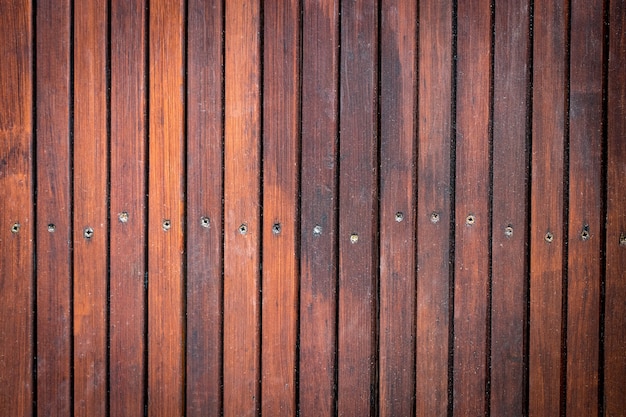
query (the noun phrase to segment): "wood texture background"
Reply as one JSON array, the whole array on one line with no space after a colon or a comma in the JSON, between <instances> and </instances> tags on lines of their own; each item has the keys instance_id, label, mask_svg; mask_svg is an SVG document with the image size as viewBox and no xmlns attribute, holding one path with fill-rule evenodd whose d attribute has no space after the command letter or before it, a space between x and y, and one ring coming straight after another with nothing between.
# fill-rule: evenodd
<instances>
[{"instance_id":1,"label":"wood texture background","mask_svg":"<svg viewBox=\"0 0 626 417\"><path fill-rule=\"evenodd\" d=\"M626 7L624 0L470 1L335 0L233 1L168 0L0 1L0 411L10 416L255 416L470 416L622 416L626 407Z\"/></svg>"}]
</instances>

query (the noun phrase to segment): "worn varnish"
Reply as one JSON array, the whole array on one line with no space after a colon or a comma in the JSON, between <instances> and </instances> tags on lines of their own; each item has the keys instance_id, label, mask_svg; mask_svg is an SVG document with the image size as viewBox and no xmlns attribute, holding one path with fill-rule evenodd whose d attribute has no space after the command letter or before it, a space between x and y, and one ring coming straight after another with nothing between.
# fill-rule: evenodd
<instances>
[{"instance_id":1,"label":"worn varnish","mask_svg":"<svg viewBox=\"0 0 626 417\"><path fill-rule=\"evenodd\" d=\"M156 416L245 415L312 416L623 415L626 384L625 271L626 267L626 98L626 8L623 0L465 1L336 0L267 2L257 0L23 1L0 1L0 407L6 415Z\"/></svg>"}]
</instances>

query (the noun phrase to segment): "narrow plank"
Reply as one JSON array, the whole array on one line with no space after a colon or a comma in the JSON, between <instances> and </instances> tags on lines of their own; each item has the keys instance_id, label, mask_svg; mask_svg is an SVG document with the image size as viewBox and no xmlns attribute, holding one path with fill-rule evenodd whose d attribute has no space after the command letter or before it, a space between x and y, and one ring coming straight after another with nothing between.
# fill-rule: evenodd
<instances>
[{"instance_id":1,"label":"narrow plank","mask_svg":"<svg viewBox=\"0 0 626 417\"><path fill-rule=\"evenodd\" d=\"M381 56L380 81L381 85L380 202L380 357L379 367L380 389L380 416L412 415L414 409L415 329L415 305L415 169L415 118L417 82L416 60L417 4L395 0L383 2L381 6Z\"/></svg>"},{"instance_id":2,"label":"narrow plank","mask_svg":"<svg viewBox=\"0 0 626 417\"><path fill-rule=\"evenodd\" d=\"M223 8L221 2L209 2L192 0L188 2L187 89L187 206L187 237L188 241L187 264L187 321L186 404L188 416L220 415L222 404L221 378L222 370L222 201L223 194L222 155L223 150L222 95L223 40L222 31Z\"/></svg>"},{"instance_id":3,"label":"narrow plank","mask_svg":"<svg viewBox=\"0 0 626 417\"><path fill-rule=\"evenodd\" d=\"M33 406L33 336L33 252L34 222L33 200L33 52L32 2L0 2L0 60L3 64L0 76L0 229L0 292L4 301L0 304L0 408L6 415L31 415Z\"/></svg>"},{"instance_id":4,"label":"narrow plank","mask_svg":"<svg viewBox=\"0 0 626 417\"><path fill-rule=\"evenodd\" d=\"M148 238L150 243L148 250L148 412L150 416L175 416L184 414L184 321L183 300L185 296L183 282L184 238L184 90L183 86L184 66L183 56L184 28L184 10L181 1L168 0L151 4L149 16L149 107L149 187Z\"/></svg>"},{"instance_id":5,"label":"narrow plank","mask_svg":"<svg viewBox=\"0 0 626 417\"><path fill-rule=\"evenodd\" d=\"M38 1L36 5L36 97L37 213L37 266L37 292L36 296L37 326L37 414L49 416L66 416L72 414L72 382L71 378L72 356L72 318L71 313L72 273L71 254L72 228L71 171L70 101L71 97L70 75L71 31L71 3L67 1Z\"/></svg>"},{"instance_id":6,"label":"narrow plank","mask_svg":"<svg viewBox=\"0 0 626 417\"><path fill-rule=\"evenodd\" d=\"M534 8L533 94L531 184L531 220L530 243L531 256L530 273L529 410L529 416L560 415L562 310L563 262L563 188L565 105L565 57L566 26L568 11L563 1L555 0L544 2L536 2Z\"/></svg>"},{"instance_id":7,"label":"narrow plank","mask_svg":"<svg viewBox=\"0 0 626 417\"><path fill-rule=\"evenodd\" d=\"M606 231L606 279L604 367L604 410L606 416L620 416L626 408L626 377L626 323L624 319L626 312L626 281L623 274L626 269L626 197L624 193L626 173L626 116L626 51L626 2L622 0L611 0L610 8L608 72L607 133L607 197L606 206L607 210Z\"/></svg>"},{"instance_id":8,"label":"narrow plank","mask_svg":"<svg viewBox=\"0 0 626 417\"><path fill-rule=\"evenodd\" d=\"M273 416L291 416L296 414L296 363L298 291L297 244L299 222L297 220L298 206L299 94L299 0L282 2L267 2L263 11L264 34L263 129L263 261L262 289L262 414Z\"/></svg>"},{"instance_id":9,"label":"narrow plank","mask_svg":"<svg viewBox=\"0 0 626 417\"><path fill-rule=\"evenodd\" d=\"M145 291L146 257L146 172L146 86L146 22L145 1L112 0L111 5L111 82L111 111L110 228L110 384L110 415L142 415L144 411L146 367L145 359L146 303Z\"/></svg>"},{"instance_id":10,"label":"narrow plank","mask_svg":"<svg viewBox=\"0 0 626 417\"><path fill-rule=\"evenodd\" d=\"M374 415L376 411L377 367L377 336L376 315L378 251L377 246L377 175L378 167L377 156L378 12L377 1L341 2L340 120L341 132L340 140L339 205L339 289L338 322L338 415Z\"/></svg>"},{"instance_id":11,"label":"narrow plank","mask_svg":"<svg viewBox=\"0 0 626 417\"><path fill-rule=\"evenodd\" d=\"M260 407L260 242L261 235L260 212L260 161L261 157L260 126L261 122L260 81L261 58L260 53L260 5L258 1L253 0L246 2L228 2L225 12L225 109L224 260L224 416L245 416L258 414Z\"/></svg>"},{"instance_id":12,"label":"narrow plank","mask_svg":"<svg viewBox=\"0 0 626 417\"><path fill-rule=\"evenodd\" d=\"M566 415L583 415L592 417L599 415L598 387L599 377L601 264L600 260L602 245L601 239L603 196L602 147L603 31L604 12L602 0L582 2L575 0L571 2L571 26L576 29L571 31L570 86L569 201L567 345Z\"/></svg>"},{"instance_id":13,"label":"narrow plank","mask_svg":"<svg viewBox=\"0 0 626 417\"><path fill-rule=\"evenodd\" d=\"M318 2L303 2L302 25L302 104L301 231L300 293L299 410L301 416L322 416L327 417L335 415L336 331L336 285L337 263L336 228L337 214L336 209L337 193L336 184L338 149L337 139L338 117L338 71L339 19L338 0L325 0Z\"/></svg>"},{"instance_id":14,"label":"narrow plank","mask_svg":"<svg viewBox=\"0 0 626 417\"><path fill-rule=\"evenodd\" d=\"M73 263L74 279L73 284L74 398L74 416L106 415L107 406L107 257L108 241L107 201L108 163L107 122L107 50L107 6L104 0L76 2L74 13L74 161L73 169L74 197Z\"/></svg>"},{"instance_id":15,"label":"narrow plank","mask_svg":"<svg viewBox=\"0 0 626 417\"><path fill-rule=\"evenodd\" d=\"M451 198L452 191L450 150L451 142L451 105L441 105L452 101L452 1L419 2L419 50L418 71L419 77L418 114L417 209L417 264L416 349L416 416L447 416L448 412L449 316L450 270Z\"/></svg>"},{"instance_id":16,"label":"narrow plank","mask_svg":"<svg viewBox=\"0 0 626 417\"><path fill-rule=\"evenodd\" d=\"M487 347L489 275L490 203L489 107L490 103L491 12L489 0L459 2L457 28L458 49L457 56L457 104L455 226L454 350L454 415L461 416L486 414L488 406L485 399L485 391L487 387Z\"/></svg>"},{"instance_id":17,"label":"narrow plank","mask_svg":"<svg viewBox=\"0 0 626 417\"><path fill-rule=\"evenodd\" d=\"M523 415L526 409L526 364L525 338L527 307L527 256L526 247L528 216L527 210L528 182L527 169L528 105L529 57L530 53L529 36L529 1L497 3L495 9L495 23L493 137L492 275L491 340L491 381L490 408L492 416Z\"/></svg>"}]
</instances>

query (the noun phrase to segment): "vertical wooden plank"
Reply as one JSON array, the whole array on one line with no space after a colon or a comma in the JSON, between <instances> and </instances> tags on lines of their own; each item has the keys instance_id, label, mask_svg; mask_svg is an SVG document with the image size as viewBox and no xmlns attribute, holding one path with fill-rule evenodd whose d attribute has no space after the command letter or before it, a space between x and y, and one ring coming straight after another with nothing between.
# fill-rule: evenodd
<instances>
[{"instance_id":1,"label":"vertical wooden plank","mask_svg":"<svg viewBox=\"0 0 626 417\"><path fill-rule=\"evenodd\" d=\"M262 333L262 414L273 416L291 416L296 414L296 394L295 387L296 366L298 279L296 240L298 236L298 206L299 96L299 0L282 2L266 2L263 12L264 33L263 132L263 220Z\"/></svg>"},{"instance_id":2,"label":"vertical wooden plank","mask_svg":"<svg viewBox=\"0 0 626 417\"><path fill-rule=\"evenodd\" d=\"M106 415L107 369L107 275L108 223L107 219L108 145L107 140L107 15L106 2L99 0L76 2L74 16L74 166L73 172L74 190L74 228L73 232L74 262L74 291L73 326L74 348L74 415L79 416Z\"/></svg>"},{"instance_id":3,"label":"vertical wooden plank","mask_svg":"<svg viewBox=\"0 0 626 417\"><path fill-rule=\"evenodd\" d=\"M493 122L493 149L492 268L491 383L490 406L492 416L523 415L526 408L525 343L527 291L526 274L528 270L526 246L528 217L527 208L528 185L527 162L528 110L527 88L529 79L529 1L513 1L495 3L494 95Z\"/></svg>"},{"instance_id":4,"label":"vertical wooden plank","mask_svg":"<svg viewBox=\"0 0 626 417\"><path fill-rule=\"evenodd\" d=\"M363 416L375 414L377 381L376 374L377 339L376 335L377 295L377 229L378 225L377 200L377 149L378 19L378 5L376 1L345 1L341 3L340 117L341 134L340 138L339 259L338 353L338 415L358 415Z\"/></svg>"},{"instance_id":5,"label":"vertical wooden plank","mask_svg":"<svg viewBox=\"0 0 626 417\"><path fill-rule=\"evenodd\" d=\"M222 373L222 208L223 187L222 166L223 138L222 108L223 28L223 11L222 2L188 1L187 92L187 131L188 135L187 156L187 202L188 206L187 237L188 241L187 264L187 321L186 400L188 416L220 415L222 404L221 377Z\"/></svg>"},{"instance_id":6,"label":"vertical wooden plank","mask_svg":"<svg viewBox=\"0 0 626 417\"><path fill-rule=\"evenodd\" d=\"M604 20L603 0L596 0L592 2L573 0L571 4L571 38L570 94L569 197L567 337L567 395L566 411L567 415L597 416L599 412L598 392L600 333L600 310L601 268L600 259L602 248L601 238L603 197L602 149L603 32Z\"/></svg>"},{"instance_id":7,"label":"vertical wooden plank","mask_svg":"<svg viewBox=\"0 0 626 417\"><path fill-rule=\"evenodd\" d=\"M611 0L609 15L610 20L609 31L607 126L607 177L606 264L606 278L604 372L605 416L621 416L626 408L626 353L626 323L624 319L626 312L626 281L623 276L626 269L626 194L624 193L626 173L626 107L626 40L626 2L622 0Z\"/></svg>"},{"instance_id":8,"label":"vertical wooden plank","mask_svg":"<svg viewBox=\"0 0 626 417\"><path fill-rule=\"evenodd\" d=\"M32 2L2 2L0 4L0 61L2 65L0 77L0 248L0 291L2 298L0 305L0 408L6 415L31 415L33 403L33 272L33 153L33 113L33 45Z\"/></svg>"},{"instance_id":9,"label":"vertical wooden plank","mask_svg":"<svg viewBox=\"0 0 626 417\"><path fill-rule=\"evenodd\" d=\"M260 218L260 111L260 29L260 3L256 0L227 3L225 13L225 125L224 276L224 416L245 416L258 414L260 406L260 246L261 231Z\"/></svg>"},{"instance_id":10,"label":"vertical wooden plank","mask_svg":"<svg viewBox=\"0 0 626 417\"><path fill-rule=\"evenodd\" d=\"M486 0L458 2L458 32L456 170L455 270L454 307L454 415L463 416L485 414L488 406L485 400L485 391L487 387L487 345L490 250L489 244L490 234L490 151L489 139L491 51L491 18L490 1Z\"/></svg>"},{"instance_id":11,"label":"vertical wooden plank","mask_svg":"<svg viewBox=\"0 0 626 417\"><path fill-rule=\"evenodd\" d=\"M380 344L380 416L411 415L414 409L415 325L415 286L415 178L414 172L416 90L417 76L416 65L417 3L393 0L383 2L381 9L381 69L381 85L380 204Z\"/></svg>"},{"instance_id":12,"label":"vertical wooden plank","mask_svg":"<svg viewBox=\"0 0 626 417\"><path fill-rule=\"evenodd\" d=\"M112 0L111 5L111 86L110 109L111 113L110 232L110 415L142 415L144 411L146 370L145 355L145 318L146 300L145 296L146 250L145 216L146 172L146 76L146 14L144 1Z\"/></svg>"},{"instance_id":13,"label":"vertical wooden plank","mask_svg":"<svg viewBox=\"0 0 626 417\"><path fill-rule=\"evenodd\" d=\"M150 416L175 416L184 414L183 392L184 372L183 308L184 210L184 70L183 50L184 34L184 2L169 0L156 2L150 5L149 30L149 109L149 191L148 236L149 240L148 259L149 280L148 285L148 411Z\"/></svg>"},{"instance_id":14,"label":"vertical wooden plank","mask_svg":"<svg viewBox=\"0 0 626 417\"><path fill-rule=\"evenodd\" d=\"M36 5L36 66L37 188L37 293L36 298L37 320L37 413L43 416L66 416L72 413L71 388L71 359L72 346L71 339L72 319L71 314L72 274L71 256L72 226L71 215L72 209L70 172L71 168L70 103L71 97L70 76L71 30L71 5L69 1L38 1Z\"/></svg>"},{"instance_id":15,"label":"vertical wooden plank","mask_svg":"<svg viewBox=\"0 0 626 417\"><path fill-rule=\"evenodd\" d=\"M448 410L449 297L450 268L451 198L452 194L450 148L451 144L452 58L452 1L419 2L419 49L418 72L419 76L418 111L417 216L417 252L416 361L416 416L447 416Z\"/></svg>"},{"instance_id":16,"label":"vertical wooden plank","mask_svg":"<svg viewBox=\"0 0 626 417\"><path fill-rule=\"evenodd\" d=\"M339 27L338 2L334 0L326 0L317 2L303 2L302 25L302 98L301 239L300 316L299 411L301 416L335 416L336 330L336 276L337 272L336 253L337 190L336 185L337 164L338 92L338 63Z\"/></svg>"},{"instance_id":17,"label":"vertical wooden plank","mask_svg":"<svg viewBox=\"0 0 626 417\"><path fill-rule=\"evenodd\" d=\"M568 13L566 4L559 0L536 2L534 8L533 82L531 212L530 248L531 252L530 279L529 412L529 416L559 415L560 411L563 259L563 179L564 157L566 57L565 47Z\"/></svg>"}]
</instances>

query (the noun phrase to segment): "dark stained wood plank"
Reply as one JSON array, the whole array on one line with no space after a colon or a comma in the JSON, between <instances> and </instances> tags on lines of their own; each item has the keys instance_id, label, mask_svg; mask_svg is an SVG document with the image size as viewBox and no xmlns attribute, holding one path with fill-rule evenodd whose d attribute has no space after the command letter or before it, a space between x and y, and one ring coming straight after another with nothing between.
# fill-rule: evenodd
<instances>
[{"instance_id":1,"label":"dark stained wood plank","mask_svg":"<svg viewBox=\"0 0 626 417\"><path fill-rule=\"evenodd\" d=\"M71 305L72 283L71 247L72 235L70 179L71 165L70 109L71 91L70 82L71 6L69 1L38 1L36 5L36 94L37 214L37 293L36 298L37 320L37 414L48 416L66 416L72 414L71 389L71 346L72 328Z\"/></svg>"},{"instance_id":2,"label":"dark stained wood plank","mask_svg":"<svg viewBox=\"0 0 626 417\"><path fill-rule=\"evenodd\" d=\"M623 414L626 407L626 336L626 303L626 281L623 276L626 269L626 194L624 193L626 173L626 91L626 9L625 0L611 0L610 4L609 19L609 40L607 104L607 197L606 206L607 210L606 229L606 278L604 368L605 416L618 416Z\"/></svg>"},{"instance_id":3,"label":"dark stained wood plank","mask_svg":"<svg viewBox=\"0 0 626 417\"><path fill-rule=\"evenodd\" d=\"M263 213L262 338L262 414L273 416L291 416L296 414L296 362L298 291L297 239L299 235L298 208L299 94L299 0L266 3L263 12L264 33L263 130Z\"/></svg>"},{"instance_id":4,"label":"dark stained wood plank","mask_svg":"<svg viewBox=\"0 0 626 417\"><path fill-rule=\"evenodd\" d=\"M151 3L149 17L149 136L149 190L148 237L149 241L148 258L148 401L148 412L150 416L175 416L184 414L184 320L183 301L185 296L183 282L184 238L184 90L183 86L184 66L183 56L184 26L184 11L181 2L170 0Z\"/></svg>"},{"instance_id":5,"label":"dark stained wood plank","mask_svg":"<svg viewBox=\"0 0 626 417\"><path fill-rule=\"evenodd\" d=\"M261 18L259 2L255 0L247 2L229 2L225 7L225 133L224 264L224 416L245 416L258 414L260 407L260 246L261 229L260 216L261 105L260 96L261 63L260 46Z\"/></svg>"},{"instance_id":6,"label":"dark stained wood plank","mask_svg":"<svg viewBox=\"0 0 626 417\"><path fill-rule=\"evenodd\" d=\"M571 415L599 416L598 388L599 378L601 264L600 259L603 245L601 240L603 223L602 214L602 175L602 113L604 18L603 1L584 1L573 0L571 4L571 38L570 75L569 186L567 328L567 368L566 414Z\"/></svg>"},{"instance_id":7,"label":"dark stained wood plank","mask_svg":"<svg viewBox=\"0 0 626 417\"><path fill-rule=\"evenodd\" d=\"M519 416L524 414L526 405L525 350L525 339L527 307L527 257L526 247L528 216L527 209L528 186L527 165L527 139L529 62L530 49L529 40L529 1L497 3L495 9L495 23L493 137L493 174L492 243L491 374L490 411L493 416Z\"/></svg>"},{"instance_id":8,"label":"dark stained wood plank","mask_svg":"<svg viewBox=\"0 0 626 417\"><path fill-rule=\"evenodd\" d=\"M187 90L187 205L187 238L188 242L187 263L187 327L186 400L188 416L220 415L222 404L221 378L222 374L222 209L223 186L222 169L223 136L222 107L223 29L222 25L223 9L222 2L188 1Z\"/></svg>"},{"instance_id":9,"label":"dark stained wood plank","mask_svg":"<svg viewBox=\"0 0 626 417\"><path fill-rule=\"evenodd\" d=\"M107 247L108 214L107 210L108 154L107 131L107 51L107 4L101 0L75 2L74 19L74 161L73 169L74 213L73 247L74 251L73 311L74 383L74 416L106 415L107 406Z\"/></svg>"},{"instance_id":10,"label":"dark stained wood plank","mask_svg":"<svg viewBox=\"0 0 626 417\"><path fill-rule=\"evenodd\" d=\"M338 414L343 415L356 415L363 416L375 414L377 380L376 376L377 360L376 312L378 255L377 228L377 173L378 169L377 152L378 16L378 6L377 1L341 2L340 120L339 239L338 364Z\"/></svg>"},{"instance_id":11,"label":"dark stained wood plank","mask_svg":"<svg viewBox=\"0 0 626 417\"><path fill-rule=\"evenodd\" d=\"M33 184L33 50L32 3L24 2L0 2L0 60L2 67L0 75L0 292L2 299L0 306L0 410L7 415L32 415L34 386L33 371L33 283L33 239L34 235Z\"/></svg>"},{"instance_id":12,"label":"dark stained wood plank","mask_svg":"<svg viewBox=\"0 0 626 417\"><path fill-rule=\"evenodd\" d=\"M450 148L451 144L452 56L452 1L419 2L419 66L417 180L418 187L417 212L417 252L416 361L416 416L446 416L448 412L449 317L450 271L451 195L451 171Z\"/></svg>"},{"instance_id":13,"label":"dark stained wood plank","mask_svg":"<svg viewBox=\"0 0 626 417\"><path fill-rule=\"evenodd\" d=\"M531 253L530 282L529 411L529 416L559 415L561 386L562 288L563 282L563 190L565 111L565 79L566 75L565 58L566 26L568 11L565 4L558 0L534 3L533 95L531 183L531 228L529 241Z\"/></svg>"},{"instance_id":14,"label":"dark stained wood plank","mask_svg":"<svg viewBox=\"0 0 626 417\"><path fill-rule=\"evenodd\" d=\"M142 415L144 411L146 367L145 358L146 305L145 288L146 235L145 231L146 211L146 118L146 52L145 44L147 20L144 0L112 0L111 5L111 109L110 230L110 402L110 415Z\"/></svg>"},{"instance_id":15,"label":"dark stained wood plank","mask_svg":"<svg viewBox=\"0 0 626 417\"><path fill-rule=\"evenodd\" d=\"M338 72L339 17L337 0L328 0L317 2L303 2L302 25L302 93L301 235L300 290L299 412L301 416L335 416L336 331L336 276L337 272L336 253L336 209L337 191L336 186L337 160L338 94L337 90Z\"/></svg>"},{"instance_id":16,"label":"dark stained wood plank","mask_svg":"<svg viewBox=\"0 0 626 417\"><path fill-rule=\"evenodd\" d=\"M415 329L415 259L415 148L415 118L417 82L416 59L417 3L392 0L383 2L381 8L381 55L380 154L381 161L380 184L380 358L379 366L380 390L380 416L412 415L414 409Z\"/></svg>"},{"instance_id":17,"label":"dark stained wood plank","mask_svg":"<svg viewBox=\"0 0 626 417\"><path fill-rule=\"evenodd\" d=\"M488 319L490 212L489 202L490 182L489 128L491 35L490 2L486 0L458 2L457 37L458 42L457 59L457 125L456 140L455 235L454 347L454 416L481 415L486 412L485 392L487 385L487 337Z\"/></svg>"}]
</instances>

